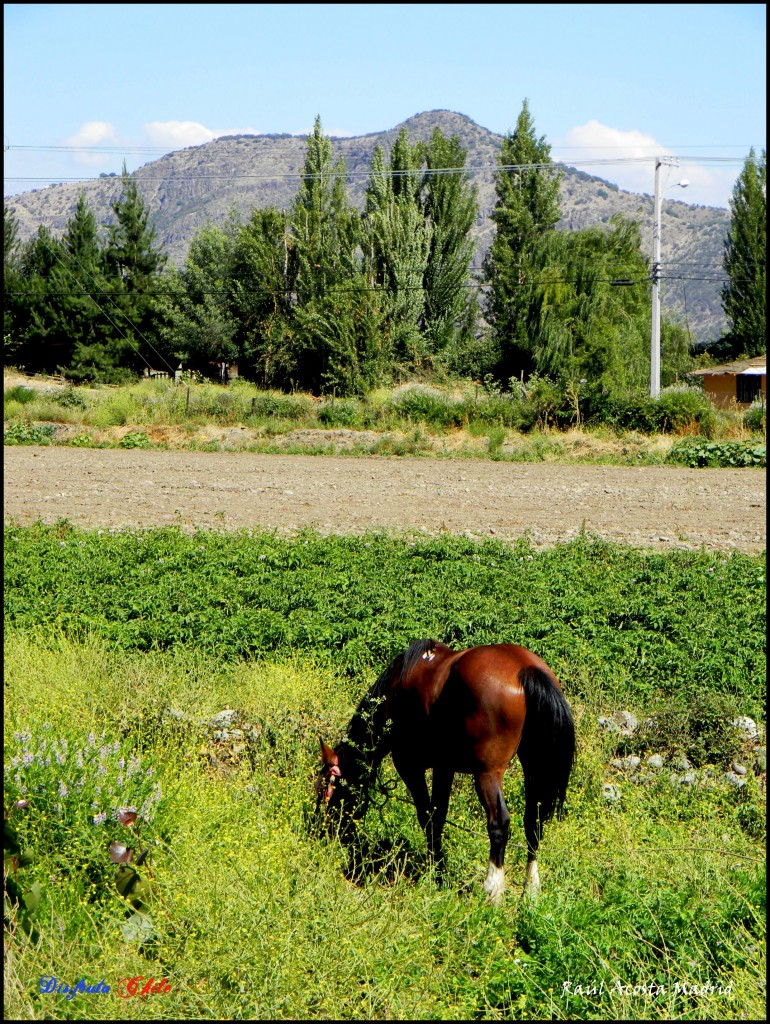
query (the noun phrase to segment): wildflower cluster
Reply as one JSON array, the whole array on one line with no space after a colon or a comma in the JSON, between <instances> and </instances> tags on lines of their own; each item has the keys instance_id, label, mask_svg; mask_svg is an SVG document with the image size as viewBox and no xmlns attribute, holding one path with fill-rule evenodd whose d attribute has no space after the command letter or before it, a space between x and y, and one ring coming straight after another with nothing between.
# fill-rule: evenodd
<instances>
[{"instance_id":1,"label":"wildflower cluster","mask_svg":"<svg viewBox=\"0 0 770 1024\"><path fill-rule=\"evenodd\" d=\"M29 800L37 812L45 817L49 829L57 830L86 825L91 827L120 822L125 813L134 813L138 821L150 823L163 794L153 768L143 766L139 756L124 754L119 740L109 741L103 733L97 738L92 731L83 743L72 742L66 737L55 737L51 724L44 723L39 737L27 730L14 732L12 739L7 739L4 763L4 789L6 806L18 799Z\"/></svg>"}]
</instances>

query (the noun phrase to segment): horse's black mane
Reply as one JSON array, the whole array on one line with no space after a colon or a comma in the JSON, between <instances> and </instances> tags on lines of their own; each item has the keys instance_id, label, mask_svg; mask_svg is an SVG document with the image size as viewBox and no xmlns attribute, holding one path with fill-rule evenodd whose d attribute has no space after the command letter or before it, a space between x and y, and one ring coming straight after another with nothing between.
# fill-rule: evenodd
<instances>
[{"instance_id":1,"label":"horse's black mane","mask_svg":"<svg viewBox=\"0 0 770 1024\"><path fill-rule=\"evenodd\" d=\"M343 746L350 751L360 770L375 769L384 753L379 753L387 721L385 702L387 692L400 685L423 655L432 650L437 641L430 639L422 639L413 642L407 649L399 654L381 673L370 689L360 701L347 727Z\"/></svg>"},{"instance_id":2,"label":"horse's black mane","mask_svg":"<svg viewBox=\"0 0 770 1024\"><path fill-rule=\"evenodd\" d=\"M360 703L358 710L373 699L379 699L383 695L399 661L401 665L395 685L400 685L423 655L434 648L436 641L432 639L421 639L414 642L404 651L399 654L383 671Z\"/></svg>"}]
</instances>

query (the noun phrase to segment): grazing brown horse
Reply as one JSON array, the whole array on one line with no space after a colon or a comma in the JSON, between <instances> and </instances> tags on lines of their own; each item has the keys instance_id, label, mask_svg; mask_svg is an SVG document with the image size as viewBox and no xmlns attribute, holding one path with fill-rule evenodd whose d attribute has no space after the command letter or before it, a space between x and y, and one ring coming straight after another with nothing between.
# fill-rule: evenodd
<instances>
[{"instance_id":1,"label":"grazing brown horse","mask_svg":"<svg viewBox=\"0 0 770 1024\"><path fill-rule=\"evenodd\" d=\"M502 776L516 753L523 767L525 783L524 828L528 851L525 891L534 895L539 889L537 855L542 825L562 809L575 751L575 733L570 709L554 674L542 660L524 647L506 644L487 645L458 651L433 640L418 640L393 660L361 701L347 727L345 739L333 750L321 740L322 766L316 783L317 809L325 802L329 812L335 812L342 840L351 838L354 822L366 813L369 791L381 761L389 752L414 801L420 825L425 830L429 851L440 870L443 861L442 838L454 773L473 774L477 794L486 812L490 847L489 869L483 888L493 902L500 900L504 887L504 856L509 833L510 816L503 799ZM428 791L425 772L432 768L432 795Z\"/></svg>"}]
</instances>

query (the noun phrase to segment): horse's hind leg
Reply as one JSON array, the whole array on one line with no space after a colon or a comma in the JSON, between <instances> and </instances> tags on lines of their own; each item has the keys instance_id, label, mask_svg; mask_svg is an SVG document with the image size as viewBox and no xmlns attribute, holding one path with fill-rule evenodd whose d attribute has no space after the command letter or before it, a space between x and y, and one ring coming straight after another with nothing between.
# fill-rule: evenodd
<instances>
[{"instance_id":1,"label":"horse's hind leg","mask_svg":"<svg viewBox=\"0 0 770 1024\"><path fill-rule=\"evenodd\" d=\"M532 897L538 896L540 889L537 855L541 831L537 802L528 795L525 800L524 827L528 855L524 891L525 895Z\"/></svg>"},{"instance_id":2,"label":"horse's hind leg","mask_svg":"<svg viewBox=\"0 0 770 1024\"><path fill-rule=\"evenodd\" d=\"M502 773L497 771L482 774L476 777L476 790L480 800L487 813L487 828L490 841L490 857L487 877L482 887L492 902L497 902L501 899L505 884L504 871L504 858L509 832L510 815L504 801L501 784Z\"/></svg>"}]
</instances>

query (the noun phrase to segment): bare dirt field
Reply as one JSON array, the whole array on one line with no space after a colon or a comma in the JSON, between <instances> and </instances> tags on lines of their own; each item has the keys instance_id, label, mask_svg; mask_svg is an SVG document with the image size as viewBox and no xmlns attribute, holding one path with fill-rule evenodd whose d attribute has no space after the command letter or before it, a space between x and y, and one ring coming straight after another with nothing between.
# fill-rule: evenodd
<instances>
[{"instance_id":1,"label":"bare dirt field","mask_svg":"<svg viewBox=\"0 0 770 1024\"><path fill-rule=\"evenodd\" d=\"M588 466L499 462L489 460L380 457L343 457L44 447L4 447L4 521L53 523L62 518L84 528L145 528L163 525L224 530L267 528L289 533L310 526L323 533L356 534L376 529L416 534L452 533L509 540L525 536L537 547L568 540L585 531L608 540L654 549L682 548L758 552L766 548L766 475L764 470Z\"/></svg>"}]
</instances>

